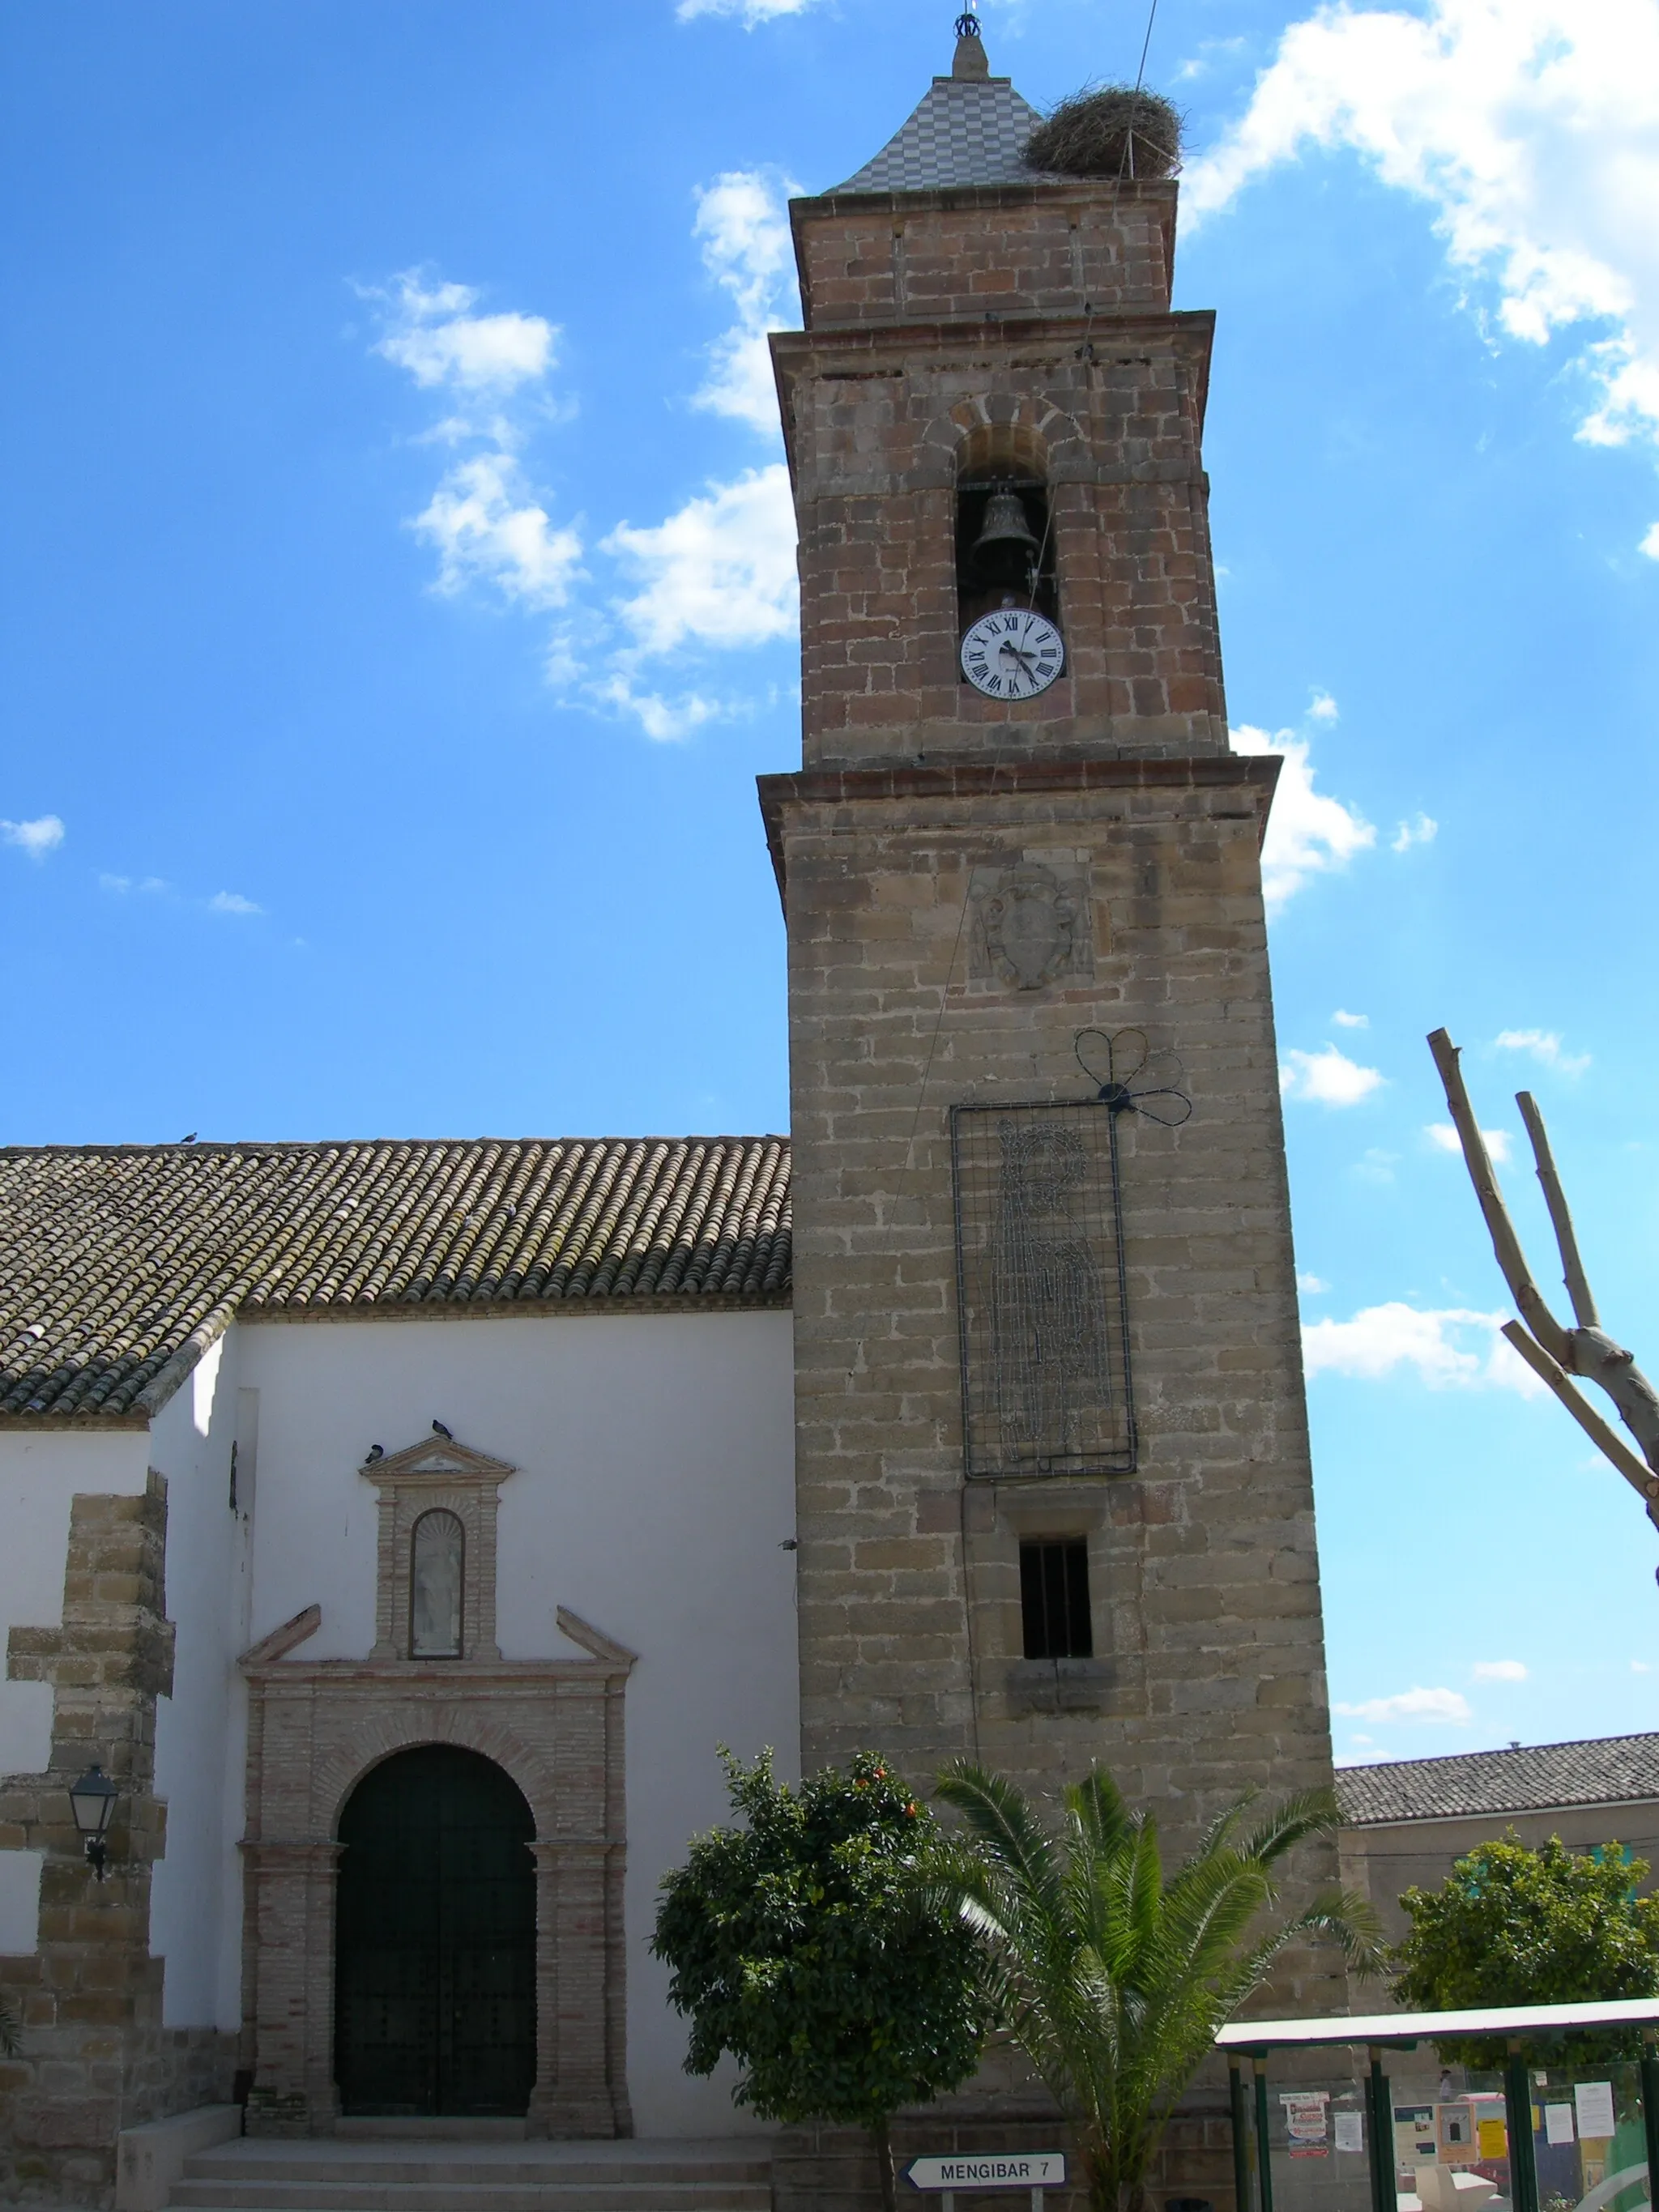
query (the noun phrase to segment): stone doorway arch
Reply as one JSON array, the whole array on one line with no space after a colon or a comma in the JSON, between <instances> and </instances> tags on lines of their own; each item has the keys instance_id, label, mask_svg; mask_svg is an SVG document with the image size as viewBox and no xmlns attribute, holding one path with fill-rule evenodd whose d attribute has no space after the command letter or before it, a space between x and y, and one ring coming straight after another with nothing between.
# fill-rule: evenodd
<instances>
[{"instance_id":1,"label":"stone doorway arch","mask_svg":"<svg viewBox=\"0 0 1659 2212\"><path fill-rule=\"evenodd\" d=\"M524 1795L503 1768L476 1751L435 1742L399 1752L374 1765L353 1790L341 1815L335 1925L335 2076L343 2115L523 2117L528 2109L537 2069L535 1821Z\"/></svg>"}]
</instances>

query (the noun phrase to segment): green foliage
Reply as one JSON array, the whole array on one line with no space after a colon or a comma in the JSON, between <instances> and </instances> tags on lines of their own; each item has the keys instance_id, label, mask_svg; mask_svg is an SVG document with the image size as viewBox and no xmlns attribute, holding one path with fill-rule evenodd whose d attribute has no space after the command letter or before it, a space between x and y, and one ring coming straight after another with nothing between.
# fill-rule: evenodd
<instances>
[{"instance_id":1,"label":"green foliage","mask_svg":"<svg viewBox=\"0 0 1659 2212\"><path fill-rule=\"evenodd\" d=\"M969 1838L956 1852L950 1873L959 1911L985 1942L987 1996L1074 2126L1096 2212L1113 2212L1143 2203L1148 2164L1171 2112L1228 2017L1264 1979L1274 1958L1289 1942L1317 1935L1335 1939L1358 1971L1370 1972L1380 1960L1370 1905L1335 1891L1319 1896L1295 1917L1263 1927L1261 1917L1278 1902L1273 1869L1301 1841L1334 1833L1340 1815L1328 1791L1294 1797L1246 1829L1247 1797L1213 1822L1195 1855L1165 1879L1154 1817L1131 1812L1113 1781L1098 1769L1065 1792L1062 1834L1051 1836L1018 1789L966 1762L942 1778L939 1795L964 1816Z\"/></svg>"},{"instance_id":2,"label":"green foliage","mask_svg":"<svg viewBox=\"0 0 1659 2212\"><path fill-rule=\"evenodd\" d=\"M1649 1870L1646 1861L1624 1858L1615 1844L1594 1856L1575 1852L1553 1836L1536 1850L1521 1843L1511 1828L1505 1840L1483 1843L1458 1860L1438 1890L1407 1889L1399 1900L1413 1922L1409 1934L1392 1954L1395 1996L1407 2007L1426 2010L1601 2000L1659 1995L1659 1899L1637 1897L1636 1889ZM1639 2052L1639 2033L1634 2040L1614 2034L1561 2036L1528 2049L1531 2063L1595 2064ZM1487 2067L1494 2063L1492 2043L1461 2040L1439 2045L1443 2058Z\"/></svg>"},{"instance_id":3,"label":"green foliage","mask_svg":"<svg viewBox=\"0 0 1659 2212\"><path fill-rule=\"evenodd\" d=\"M664 1879L652 1950L671 1966L670 2000L691 2022L687 2071L706 2075L728 2051L743 2070L734 2097L763 2117L789 2123L821 2118L884 2129L893 2111L957 2087L975 2070L987 2026L970 1932L930 1899L920 1880L938 1840L933 1818L875 1754L859 1753L845 1772L829 1769L794 1790L773 1781L769 1752L748 1768L723 1751L732 1805L747 1826L717 1829L694 1840L686 1864Z\"/></svg>"}]
</instances>

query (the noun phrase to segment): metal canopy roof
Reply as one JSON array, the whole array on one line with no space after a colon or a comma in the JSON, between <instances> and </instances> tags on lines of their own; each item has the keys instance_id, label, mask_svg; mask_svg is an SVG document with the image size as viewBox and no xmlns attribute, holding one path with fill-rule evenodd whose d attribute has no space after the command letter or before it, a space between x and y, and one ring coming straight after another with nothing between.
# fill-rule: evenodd
<instances>
[{"instance_id":1,"label":"metal canopy roof","mask_svg":"<svg viewBox=\"0 0 1659 2212\"><path fill-rule=\"evenodd\" d=\"M1362 2044L1399 2045L1456 2036L1519 2034L1543 2030L1650 2024L1659 2027L1659 1996L1590 2002L1485 2008L1449 2011L1235 2022L1223 2028L1215 2038L1218 2049L1249 2055L1276 2048Z\"/></svg>"}]
</instances>

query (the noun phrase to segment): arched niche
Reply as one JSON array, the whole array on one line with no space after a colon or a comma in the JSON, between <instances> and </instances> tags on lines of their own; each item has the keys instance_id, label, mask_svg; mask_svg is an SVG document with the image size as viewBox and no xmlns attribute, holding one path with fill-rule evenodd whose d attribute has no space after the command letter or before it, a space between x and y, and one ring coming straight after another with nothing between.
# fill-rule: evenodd
<instances>
[{"instance_id":1,"label":"arched niche","mask_svg":"<svg viewBox=\"0 0 1659 2212\"><path fill-rule=\"evenodd\" d=\"M465 1530L459 1515L447 1507L436 1507L422 1513L415 1522L410 1539L410 1658L460 1658L463 1653Z\"/></svg>"},{"instance_id":2,"label":"arched niche","mask_svg":"<svg viewBox=\"0 0 1659 2212\"><path fill-rule=\"evenodd\" d=\"M1047 443L1035 429L1024 422L981 423L969 429L957 448L955 507L955 547L959 635L975 621L1000 606L1030 606L1057 623L1060 613Z\"/></svg>"}]
</instances>

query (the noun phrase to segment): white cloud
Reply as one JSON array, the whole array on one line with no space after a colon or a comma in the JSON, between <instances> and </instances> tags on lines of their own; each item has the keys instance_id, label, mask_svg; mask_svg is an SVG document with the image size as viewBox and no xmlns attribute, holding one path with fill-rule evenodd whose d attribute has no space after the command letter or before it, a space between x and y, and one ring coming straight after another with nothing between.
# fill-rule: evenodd
<instances>
[{"instance_id":1,"label":"white cloud","mask_svg":"<svg viewBox=\"0 0 1659 2212\"><path fill-rule=\"evenodd\" d=\"M1474 1662L1472 1670L1473 1678L1478 1681L1523 1682L1528 1679L1528 1670L1522 1662L1504 1659Z\"/></svg>"},{"instance_id":2,"label":"white cloud","mask_svg":"<svg viewBox=\"0 0 1659 2212\"><path fill-rule=\"evenodd\" d=\"M1497 1049L1527 1053L1541 1065L1556 1073L1576 1078L1591 1065L1591 1054L1568 1054L1562 1050L1562 1041L1559 1033L1532 1030L1504 1030L1494 1040Z\"/></svg>"},{"instance_id":3,"label":"white cloud","mask_svg":"<svg viewBox=\"0 0 1659 2212\"><path fill-rule=\"evenodd\" d=\"M650 738L669 741L746 710L744 701L723 702L695 680L696 656L760 647L792 635L797 623L796 524L786 468L776 463L706 487L656 525L617 522L597 550L616 565L611 595L585 570L583 538L576 524L555 521L521 459L530 428L550 416L543 387L556 356L556 326L539 315L475 313L477 292L414 272L374 295L391 322L375 350L406 370L421 387L459 396L418 441L462 447L411 526L438 554L437 590L450 595L478 586L521 611L549 616L580 606L580 643L574 615L549 625L544 668L562 699L633 718ZM736 323L710 350L710 370L694 402L776 436L778 422L765 337L794 305L785 178L759 171L724 173L698 196L696 231L707 269L735 304ZM672 681L646 667L666 661Z\"/></svg>"},{"instance_id":4,"label":"white cloud","mask_svg":"<svg viewBox=\"0 0 1659 2212\"><path fill-rule=\"evenodd\" d=\"M1313 147L1355 149L1386 182L1428 203L1452 267L1497 296L1498 324L1514 338L1543 344L1555 331L1583 325L1578 358L1593 396L1578 434L1598 444L1659 439L1659 150L1652 88L1659 80L1659 3L1643 0L1431 0L1420 14L1328 4L1286 29L1243 117L1209 154L1188 164L1182 190L1189 221L1227 206L1249 179Z\"/></svg>"},{"instance_id":5,"label":"white cloud","mask_svg":"<svg viewBox=\"0 0 1659 2212\"><path fill-rule=\"evenodd\" d=\"M1644 1674L1653 1671L1650 1663L1634 1660L1630 1662L1631 1672L1640 1674Z\"/></svg>"},{"instance_id":6,"label":"white cloud","mask_svg":"<svg viewBox=\"0 0 1659 2212\"><path fill-rule=\"evenodd\" d=\"M1253 726L1242 726L1230 731L1233 750L1242 754L1276 754L1284 760L1261 854L1265 899L1270 910L1283 905L1311 875L1342 870L1356 853L1375 845L1376 831L1360 814L1331 796L1316 793L1308 743L1283 730L1275 736Z\"/></svg>"},{"instance_id":7,"label":"white cloud","mask_svg":"<svg viewBox=\"0 0 1659 2212\"><path fill-rule=\"evenodd\" d=\"M699 195L695 234L701 242L705 267L737 304L738 321L710 349L710 373L695 398L696 405L746 422L750 427L775 441L779 434L778 403L766 334L797 319L799 307L786 199L794 188L790 181L769 172L733 172L724 174Z\"/></svg>"},{"instance_id":8,"label":"white cloud","mask_svg":"<svg viewBox=\"0 0 1659 2212\"><path fill-rule=\"evenodd\" d=\"M1347 1322L1325 1318L1303 1328L1304 1367L1310 1378L1324 1371L1355 1379L1379 1381L1392 1378L1403 1368L1430 1389L1498 1387L1532 1398L1545 1389L1499 1334L1507 1315L1462 1309L1420 1310L1395 1300L1363 1310Z\"/></svg>"},{"instance_id":9,"label":"white cloud","mask_svg":"<svg viewBox=\"0 0 1659 2212\"><path fill-rule=\"evenodd\" d=\"M1295 1048L1289 1049L1280 1067L1280 1090L1285 1097L1338 1108L1356 1105L1386 1082L1381 1072L1354 1062L1331 1043L1315 1054Z\"/></svg>"},{"instance_id":10,"label":"white cloud","mask_svg":"<svg viewBox=\"0 0 1659 2212\"><path fill-rule=\"evenodd\" d=\"M261 915L264 910L260 905L240 894L222 890L211 896L206 902L211 912L238 916L249 916Z\"/></svg>"},{"instance_id":11,"label":"white cloud","mask_svg":"<svg viewBox=\"0 0 1659 2212\"><path fill-rule=\"evenodd\" d=\"M742 711L691 686L669 696L639 681L642 664L698 653L750 649L793 635L798 617L795 514L786 468L777 462L723 483L712 483L657 526L617 525L600 546L639 588L611 601L611 616L629 641L616 651L593 696L637 720L647 737L660 741L681 738L710 721ZM695 229L707 270L734 301L738 319L709 349L709 368L693 404L742 422L775 445L780 429L767 333L799 316L787 200L794 185L774 171L735 171L724 173L699 194Z\"/></svg>"},{"instance_id":12,"label":"white cloud","mask_svg":"<svg viewBox=\"0 0 1659 2212\"><path fill-rule=\"evenodd\" d=\"M737 17L745 28L751 29L775 18L799 14L815 3L815 0L679 0L676 10L677 19L684 22L702 16Z\"/></svg>"},{"instance_id":13,"label":"white cloud","mask_svg":"<svg viewBox=\"0 0 1659 2212\"><path fill-rule=\"evenodd\" d=\"M1648 557L1659 562L1659 521L1656 521L1640 541L1638 550Z\"/></svg>"},{"instance_id":14,"label":"white cloud","mask_svg":"<svg viewBox=\"0 0 1659 2212\"><path fill-rule=\"evenodd\" d=\"M426 284L420 270L410 270L395 279L396 290L366 295L388 302L392 326L374 350L406 370L423 389L447 386L465 394L503 398L524 384L540 380L552 367L558 331L544 319L512 312L480 316L470 313L480 295L475 288L453 283Z\"/></svg>"},{"instance_id":15,"label":"white cloud","mask_svg":"<svg viewBox=\"0 0 1659 2212\"><path fill-rule=\"evenodd\" d=\"M1368 1015L1337 1009L1333 1012L1332 1020L1335 1025L1348 1029L1364 1030L1370 1026L1370 1018Z\"/></svg>"},{"instance_id":16,"label":"white cloud","mask_svg":"<svg viewBox=\"0 0 1659 2212\"><path fill-rule=\"evenodd\" d=\"M660 655L688 641L720 647L748 647L790 634L797 619L796 524L787 468L780 462L693 497L660 525L643 529L621 523L601 547L635 571L644 588L617 604L617 611L643 653Z\"/></svg>"},{"instance_id":17,"label":"white cloud","mask_svg":"<svg viewBox=\"0 0 1659 2212\"><path fill-rule=\"evenodd\" d=\"M1297 1273L1296 1279L1298 1289L1305 1294L1316 1295L1328 1292L1333 1285L1311 1272Z\"/></svg>"},{"instance_id":18,"label":"white cloud","mask_svg":"<svg viewBox=\"0 0 1659 2212\"><path fill-rule=\"evenodd\" d=\"M1352 1172L1363 1180L1380 1184L1390 1184L1395 1180L1394 1171L1399 1162L1400 1155L1382 1149L1372 1147L1368 1149L1358 1162L1355 1164Z\"/></svg>"},{"instance_id":19,"label":"white cloud","mask_svg":"<svg viewBox=\"0 0 1659 2212\"><path fill-rule=\"evenodd\" d=\"M574 527L556 525L527 483L518 452L553 358L557 331L543 317L512 313L480 316L471 312L479 295L474 287L427 280L416 270L397 278L394 289L366 295L386 304L392 326L374 350L407 371L422 389L445 387L467 399L485 398L489 410L478 421L464 413L445 415L421 440L474 447L447 471L424 509L409 526L439 554L438 591L452 596L471 584L489 586L508 603L540 611L562 606L580 571L582 544Z\"/></svg>"},{"instance_id":20,"label":"white cloud","mask_svg":"<svg viewBox=\"0 0 1659 2212\"><path fill-rule=\"evenodd\" d=\"M524 487L520 465L511 453L497 447L459 462L447 473L425 510L410 526L439 551L438 590L452 595L473 580L490 584L508 600L541 610L562 606L580 569L582 545L574 529L554 526L546 511Z\"/></svg>"},{"instance_id":21,"label":"white cloud","mask_svg":"<svg viewBox=\"0 0 1659 2212\"><path fill-rule=\"evenodd\" d=\"M1438 824L1433 818L1420 811L1412 821L1401 821L1390 842L1390 849L1396 854L1403 854L1415 846L1425 845L1433 842L1437 834Z\"/></svg>"},{"instance_id":22,"label":"white cloud","mask_svg":"<svg viewBox=\"0 0 1659 2212\"><path fill-rule=\"evenodd\" d=\"M65 834L64 823L57 815L48 814L33 819L17 821L0 819L0 842L21 849L32 860L40 862L63 842Z\"/></svg>"},{"instance_id":23,"label":"white cloud","mask_svg":"<svg viewBox=\"0 0 1659 2212\"><path fill-rule=\"evenodd\" d=\"M682 740L704 724L720 718L724 711L720 704L694 692L670 700L658 693L640 691L627 673L618 672L605 679L599 688L598 696L620 711L635 716L647 737L658 743Z\"/></svg>"},{"instance_id":24,"label":"white cloud","mask_svg":"<svg viewBox=\"0 0 1659 2212\"><path fill-rule=\"evenodd\" d=\"M151 876L138 879L114 873L100 873L98 879L100 889L116 895L159 895L169 890L167 880Z\"/></svg>"},{"instance_id":25,"label":"white cloud","mask_svg":"<svg viewBox=\"0 0 1659 2212\"><path fill-rule=\"evenodd\" d=\"M1425 1133L1437 1149L1449 1154L1461 1156L1462 1146L1456 1129L1451 1123L1425 1124ZM1512 1155L1512 1139L1510 1133L1500 1129L1484 1129L1480 1133L1491 1157L1497 1164L1507 1164Z\"/></svg>"},{"instance_id":26,"label":"white cloud","mask_svg":"<svg viewBox=\"0 0 1659 2212\"><path fill-rule=\"evenodd\" d=\"M1401 1693L1352 1703L1335 1703L1334 1710L1343 1716L1378 1723L1412 1722L1428 1724L1463 1726L1470 1723L1474 1717L1465 1698L1452 1689L1414 1687Z\"/></svg>"},{"instance_id":27,"label":"white cloud","mask_svg":"<svg viewBox=\"0 0 1659 2212\"><path fill-rule=\"evenodd\" d=\"M1334 698L1327 691L1320 690L1315 693L1308 709L1309 719L1326 723L1334 723L1340 717L1340 709Z\"/></svg>"}]
</instances>

